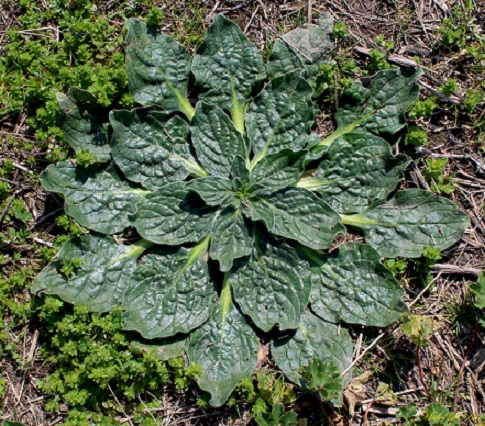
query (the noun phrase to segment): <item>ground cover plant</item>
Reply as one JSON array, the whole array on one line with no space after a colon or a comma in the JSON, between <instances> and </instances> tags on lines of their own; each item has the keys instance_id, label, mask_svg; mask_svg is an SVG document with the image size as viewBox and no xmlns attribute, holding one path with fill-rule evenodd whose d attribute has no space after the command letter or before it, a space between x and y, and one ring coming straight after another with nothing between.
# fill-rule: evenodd
<instances>
[{"instance_id":1,"label":"ground cover plant","mask_svg":"<svg viewBox=\"0 0 485 426\"><path fill-rule=\"evenodd\" d=\"M416 189L395 191L410 161L405 155L393 155L387 141L405 126L405 112L417 100L419 69L392 69L380 71L373 78L350 84L335 115L337 131L322 140L312 131L316 110L315 100L322 92L320 72L331 46L327 21L291 32L276 43L266 64L257 48L233 22L217 15L193 58L174 39L134 18L128 21L126 64L130 92L138 108L108 112L90 93L76 87L58 96L67 143L85 156L51 165L40 177L45 189L64 195L66 213L93 232L67 241L56 259L36 278L32 291L54 294L75 305L85 305L93 312L105 312L121 304L123 309L123 328L155 341L161 350L187 351L191 364L200 367L199 386L211 394L211 405L223 405L239 381L250 376L257 365L261 339L271 341L271 352L276 364L291 381L303 387L315 387L320 395L339 403L333 388L322 389L314 375L315 365L328 370L328 376L348 371L352 355L352 343L344 324L386 326L406 311L402 288L380 258L418 258L431 247L442 251L460 238L468 225L468 217L453 203L430 192ZM346 233L346 226L364 233L366 244L348 243L328 252L338 237ZM108 236L119 234L124 242Z\"/></svg>"}]
</instances>

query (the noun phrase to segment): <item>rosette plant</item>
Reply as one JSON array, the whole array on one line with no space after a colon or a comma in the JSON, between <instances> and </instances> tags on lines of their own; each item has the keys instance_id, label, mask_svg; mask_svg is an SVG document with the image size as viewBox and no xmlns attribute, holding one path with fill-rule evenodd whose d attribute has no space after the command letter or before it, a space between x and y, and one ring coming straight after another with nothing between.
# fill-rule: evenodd
<instances>
[{"instance_id":1,"label":"rosette plant","mask_svg":"<svg viewBox=\"0 0 485 426\"><path fill-rule=\"evenodd\" d=\"M345 324L386 326L406 310L400 285L380 262L383 257L419 257L426 246L444 249L459 239L467 226L467 216L450 201L419 189L395 191L410 160L404 155L393 156L388 140L405 125L404 113L417 97L419 70L385 70L365 82L356 81L344 95L336 115L337 131L323 140L312 131L318 110L314 101L322 89L318 71L330 47L329 22L292 31L276 42L266 66L258 49L233 22L217 15L193 58L170 37L134 18L128 21L126 61L130 91L138 107L132 111L116 110L107 115L87 92L76 88L58 96L67 140L74 149L89 150L100 163L84 168L69 160L49 166L40 178L45 189L64 195L66 212L92 233L67 241L56 259L35 280L34 291L56 294L69 303L87 305L92 311L101 312L122 304L125 330L135 330L168 357L187 352L189 361L202 367L198 385L211 394L212 405L223 405L239 380L250 376L257 365L261 338L270 342L272 358L288 379L304 387L302 372L312 359L330 360L343 372L350 364L353 346ZM329 251L336 237L344 235L348 226L362 231L366 244L348 243ZM123 244L109 236L122 233L129 228L136 230L139 240Z\"/></svg>"}]
</instances>

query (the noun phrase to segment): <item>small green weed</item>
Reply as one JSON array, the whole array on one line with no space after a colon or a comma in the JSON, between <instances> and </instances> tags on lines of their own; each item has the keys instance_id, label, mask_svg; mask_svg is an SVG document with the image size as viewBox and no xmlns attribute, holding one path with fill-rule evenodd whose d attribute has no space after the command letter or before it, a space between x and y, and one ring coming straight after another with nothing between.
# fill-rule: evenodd
<instances>
[{"instance_id":1,"label":"small green weed","mask_svg":"<svg viewBox=\"0 0 485 426\"><path fill-rule=\"evenodd\" d=\"M484 92L480 90L475 90L471 89L466 91L466 95L464 100L463 102L463 106L467 112L474 112L475 108L483 102L484 98Z\"/></svg>"},{"instance_id":2,"label":"small green weed","mask_svg":"<svg viewBox=\"0 0 485 426\"><path fill-rule=\"evenodd\" d=\"M456 3L455 8L454 6L452 17L444 19L443 25L439 29L439 33L441 37L441 42L446 46L450 48L463 48L467 42L479 41L483 41L483 31L476 17L472 12L476 9L473 0L466 0L468 1Z\"/></svg>"},{"instance_id":3,"label":"small green weed","mask_svg":"<svg viewBox=\"0 0 485 426\"><path fill-rule=\"evenodd\" d=\"M415 120L422 117L427 116L431 116L434 111L438 106L438 102L437 98L433 97L429 97L424 100L417 100L408 113L410 119Z\"/></svg>"},{"instance_id":4,"label":"small green weed","mask_svg":"<svg viewBox=\"0 0 485 426\"><path fill-rule=\"evenodd\" d=\"M164 18L164 11L157 7L153 7L155 8L150 9L146 17L146 24L152 26L159 25L163 22Z\"/></svg>"},{"instance_id":5,"label":"small green weed","mask_svg":"<svg viewBox=\"0 0 485 426\"><path fill-rule=\"evenodd\" d=\"M387 53L384 52L377 48L375 48L371 50L370 54L370 58L371 60L369 65L369 69L371 72L375 72L381 70L389 69L391 67L388 61L387 60Z\"/></svg>"},{"instance_id":6,"label":"small green weed","mask_svg":"<svg viewBox=\"0 0 485 426\"><path fill-rule=\"evenodd\" d=\"M298 422L296 413L292 412L285 412L284 407L280 404L273 405L272 412L259 413L255 416L255 420L259 426L296 426Z\"/></svg>"},{"instance_id":7,"label":"small green weed","mask_svg":"<svg viewBox=\"0 0 485 426\"><path fill-rule=\"evenodd\" d=\"M485 327L485 316L484 312L485 306L485 273L480 273L476 282L469 285L469 289L471 293L474 297L474 307L478 310L477 314L479 323L483 327Z\"/></svg>"},{"instance_id":8,"label":"small green weed","mask_svg":"<svg viewBox=\"0 0 485 426\"><path fill-rule=\"evenodd\" d=\"M169 365L146 350L139 353L132 349L128 336L121 332L121 309L117 308L105 315L90 314L85 307L77 307L70 313L64 303L52 297L46 297L44 303L37 308L40 317L47 326L50 343L43 347L43 353L47 360L57 365L57 369L38 385L42 390L54 396L45 407L54 412L58 411L60 402L68 405L74 411L82 412L89 411L97 412L101 407L104 414L120 414L114 395L124 400L129 407L135 409L137 397L148 391L157 392L175 377L169 371ZM183 363L172 362L172 371L183 369ZM188 382L176 376L178 387L188 386ZM190 371L186 374L190 378L194 372Z\"/></svg>"},{"instance_id":9,"label":"small green weed","mask_svg":"<svg viewBox=\"0 0 485 426\"><path fill-rule=\"evenodd\" d=\"M451 412L447 407L437 403L432 403L425 408L423 412L419 414L417 406L414 404L399 408L398 417L404 419L404 426L458 426L461 424L459 415Z\"/></svg>"},{"instance_id":10,"label":"small green weed","mask_svg":"<svg viewBox=\"0 0 485 426\"><path fill-rule=\"evenodd\" d=\"M443 93L445 96L450 97L458 88L457 80L452 78L448 78L446 82L439 88L439 91Z\"/></svg>"},{"instance_id":11,"label":"small green weed","mask_svg":"<svg viewBox=\"0 0 485 426\"><path fill-rule=\"evenodd\" d=\"M306 386L311 390L316 392L322 401L331 401L339 398L339 396L342 390L341 376L338 367L330 360L324 362L321 359L315 358L310 361L308 366L303 369L300 373L306 382Z\"/></svg>"},{"instance_id":12,"label":"small green weed","mask_svg":"<svg viewBox=\"0 0 485 426\"><path fill-rule=\"evenodd\" d=\"M449 194L453 193L454 187L452 183L452 179L445 173L445 169L448 164L448 158L431 158L425 160L427 168L423 171L423 175L429 183L432 191L440 194L444 193Z\"/></svg>"},{"instance_id":13,"label":"small green weed","mask_svg":"<svg viewBox=\"0 0 485 426\"><path fill-rule=\"evenodd\" d=\"M107 106L117 102L122 104L127 80L124 64L124 56L120 51L122 44L121 31L107 19L98 14L90 1L79 1L74 5L70 0L50 0L41 3L33 0L21 0L18 6L21 12L18 23L7 31L9 41L0 60L0 109L2 113L18 115L26 111L29 117L27 123L41 143L55 145L64 139L63 133L56 124L59 109L55 93L73 85L82 87L94 94L101 104ZM35 30L36 37L26 35L24 30ZM57 21L58 26L50 25Z\"/></svg>"},{"instance_id":14,"label":"small green weed","mask_svg":"<svg viewBox=\"0 0 485 426\"><path fill-rule=\"evenodd\" d=\"M93 165L98 163L98 160L96 156L88 150L81 150L83 149L76 151L76 163L81 167L86 168Z\"/></svg>"},{"instance_id":15,"label":"small green weed","mask_svg":"<svg viewBox=\"0 0 485 426\"><path fill-rule=\"evenodd\" d=\"M417 125L413 125L409 127L408 132L405 138L406 145L423 146L427 146L428 144L427 132L418 126Z\"/></svg>"},{"instance_id":16,"label":"small green weed","mask_svg":"<svg viewBox=\"0 0 485 426\"><path fill-rule=\"evenodd\" d=\"M407 314L402 317L403 324L400 328L406 336L415 344L419 347L424 348L430 346L430 338L439 327L439 323L429 317L410 314Z\"/></svg>"},{"instance_id":17,"label":"small green weed","mask_svg":"<svg viewBox=\"0 0 485 426\"><path fill-rule=\"evenodd\" d=\"M333 30L333 34L336 39L344 39L348 37L348 34L347 27L343 22L339 21L334 24Z\"/></svg>"}]
</instances>

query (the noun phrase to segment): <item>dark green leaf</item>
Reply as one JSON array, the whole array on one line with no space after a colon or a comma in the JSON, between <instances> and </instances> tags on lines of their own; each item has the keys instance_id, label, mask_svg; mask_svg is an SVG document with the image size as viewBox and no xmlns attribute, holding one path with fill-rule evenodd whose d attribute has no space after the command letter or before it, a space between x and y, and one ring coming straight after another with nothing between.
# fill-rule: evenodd
<instances>
[{"instance_id":1,"label":"dark green leaf","mask_svg":"<svg viewBox=\"0 0 485 426\"><path fill-rule=\"evenodd\" d=\"M209 176L204 178L196 179L190 181L185 185L187 190L196 192L205 202L207 204L211 206L225 206L233 203L237 204L237 200L232 183L229 179Z\"/></svg>"},{"instance_id":2,"label":"dark green leaf","mask_svg":"<svg viewBox=\"0 0 485 426\"><path fill-rule=\"evenodd\" d=\"M214 217L214 210L206 205L197 194L186 191L184 182L175 182L166 185L158 190L142 198L138 204L138 211L134 224L139 233L146 239L159 244L176 245L188 242L197 242L209 234Z\"/></svg>"},{"instance_id":3,"label":"dark green leaf","mask_svg":"<svg viewBox=\"0 0 485 426\"><path fill-rule=\"evenodd\" d=\"M298 179L304 171L304 160L306 156L306 151L294 152L287 149L268 155L258 162L251 172L250 179L251 184L250 189L253 196L259 196L268 195L280 189L293 185Z\"/></svg>"},{"instance_id":4,"label":"dark green leaf","mask_svg":"<svg viewBox=\"0 0 485 426\"><path fill-rule=\"evenodd\" d=\"M362 229L365 235L366 242L376 249L379 254L385 257L409 257L413 258L420 257L425 247L429 246L444 249L450 246L461 238L469 222L468 216L453 203L430 192L415 189L397 192L396 196L384 204L376 203L363 213L348 216L342 215L343 223Z\"/></svg>"},{"instance_id":5,"label":"dark green leaf","mask_svg":"<svg viewBox=\"0 0 485 426\"><path fill-rule=\"evenodd\" d=\"M337 139L330 145L317 170L315 177L306 178L301 180L297 185L320 193L325 201L333 208L340 213L350 213L363 212L373 201L386 199L387 195L394 190L399 182L404 176L404 172L409 163L410 159L404 155L393 156L389 144L379 137L365 133L349 133Z\"/></svg>"},{"instance_id":6,"label":"dark green leaf","mask_svg":"<svg viewBox=\"0 0 485 426\"><path fill-rule=\"evenodd\" d=\"M69 161L63 161L50 166L41 174L40 179L43 186L46 190L62 194L65 199L65 212L73 217L78 223L95 231L106 234L113 234L122 231L132 223L130 217L136 212L136 204L139 199L148 192L136 187L132 184L122 179L115 169L111 166L104 170L93 168L83 169L77 168Z\"/></svg>"},{"instance_id":7,"label":"dark green leaf","mask_svg":"<svg viewBox=\"0 0 485 426\"><path fill-rule=\"evenodd\" d=\"M32 288L33 292L41 292L58 295L64 300L77 305L87 305L91 311L102 312L107 311L120 303L131 275L135 269L137 259L150 244L142 241L130 246L118 245L112 238L89 234L87 235L69 240L61 249L56 260L52 262L36 277ZM69 276L61 275L62 264L78 260L80 266Z\"/></svg>"},{"instance_id":8,"label":"dark green leaf","mask_svg":"<svg viewBox=\"0 0 485 426\"><path fill-rule=\"evenodd\" d=\"M237 109L241 108L247 102L252 91L261 84L265 76L264 64L259 50L244 34L237 25L226 19L221 15L216 15L212 24L208 29L204 42L200 45L192 62L192 71L195 76L197 84L202 88L201 99L217 104L221 108L228 110L233 109L234 104L238 104Z\"/></svg>"},{"instance_id":9,"label":"dark green leaf","mask_svg":"<svg viewBox=\"0 0 485 426\"><path fill-rule=\"evenodd\" d=\"M308 263L299 256L297 251L284 243L278 243L261 238L257 240L249 259L243 259L236 261L230 273L229 281L233 289L235 299L243 312L251 317L257 327L265 331L270 331L276 324L281 329L296 328L300 321L300 316L308 302L311 286L311 275Z\"/></svg>"},{"instance_id":10,"label":"dark green leaf","mask_svg":"<svg viewBox=\"0 0 485 426\"><path fill-rule=\"evenodd\" d=\"M271 79L291 73L298 72L299 75L311 83L314 89L318 89L318 77L321 72L320 66L328 59L328 54L334 47L332 35L333 19L330 15L326 15L320 20L319 25L309 25L304 28L298 28L286 34L280 39L275 42L267 67L268 74Z\"/></svg>"},{"instance_id":11,"label":"dark green leaf","mask_svg":"<svg viewBox=\"0 0 485 426\"><path fill-rule=\"evenodd\" d=\"M216 216L211 232L211 240L210 255L212 259L219 260L221 271L227 271L232 268L233 260L250 254L252 249L254 239L251 224L247 223L240 209L229 207L223 210Z\"/></svg>"},{"instance_id":12,"label":"dark green leaf","mask_svg":"<svg viewBox=\"0 0 485 426\"><path fill-rule=\"evenodd\" d=\"M301 322L296 331L293 331L289 334L278 338L273 341L271 353L277 365L284 373L288 379L300 385L305 384L300 372L303 368L307 367L312 359L316 358L324 361L331 360L339 369L341 373L350 365L353 349L351 340L347 330L335 325L324 321L315 316L307 310L301 318Z\"/></svg>"},{"instance_id":13,"label":"dark green leaf","mask_svg":"<svg viewBox=\"0 0 485 426\"><path fill-rule=\"evenodd\" d=\"M198 160L209 173L216 176L225 177L229 177L234 158L239 155L244 158L246 157L246 148L241 134L237 131L229 117L217 106L204 103L198 103L194 117L191 122L192 138L192 142L195 148Z\"/></svg>"},{"instance_id":14,"label":"dark green leaf","mask_svg":"<svg viewBox=\"0 0 485 426\"><path fill-rule=\"evenodd\" d=\"M244 214L248 217L254 222L258 221L263 222L268 230L273 229L274 225L275 217L271 205L266 204L263 199L255 198L246 201L242 208Z\"/></svg>"},{"instance_id":15,"label":"dark green leaf","mask_svg":"<svg viewBox=\"0 0 485 426\"><path fill-rule=\"evenodd\" d=\"M342 320L348 323L356 323L371 326L385 326L398 319L401 314L407 311L406 305L401 301L404 292L390 271L380 263L380 257L374 249L366 245L350 243L340 246L337 253L333 252L329 255L320 255L314 252L310 254L312 265L312 290L310 300L312 311L327 321L338 323Z\"/></svg>"},{"instance_id":16,"label":"dark green leaf","mask_svg":"<svg viewBox=\"0 0 485 426\"><path fill-rule=\"evenodd\" d=\"M399 131L406 123L404 114L417 98L419 91L417 80L421 73L420 69L402 69L382 70L371 79L366 79L362 82L354 82L350 88L346 91L341 102L342 107L338 109L335 115L338 125L338 131L333 135L351 132L357 127L365 131L378 135L382 134L392 135Z\"/></svg>"},{"instance_id":17,"label":"dark green leaf","mask_svg":"<svg viewBox=\"0 0 485 426\"><path fill-rule=\"evenodd\" d=\"M216 305L208 322L191 334L188 353L190 362L198 364L202 370L202 375L199 382L200 387L211 394L210 405L219 406L225 402L239 381L244 378L250 377L256 366L259 347L259 340L247 321L234 305L225 313L220 305Z\"/></svg>"},{"instance_id":18,"label":"dark green leaf","mask_svg":"<svg viewBox=\"0 0 485 426\"><path fill-rule=\"evenodd\" d=\"M166 34L158 33L154 27L147 28L143 22L137 19L128 19L127 24L128 28L126 58L126 65L128 73L128 83L130 92L139 104L146 106L160 103L167 112L179 111L184 112L190 119L194 111L187 98L187 90L190 68L190 56L185 49Z\"/></svg>"},{"instance_id":19,"label":"dark green leaf","mask_svg":"<svg viewBox=\"0 0 485 426\"><path fill-rule=\"evenodd\" d=\"M203 172L190 152L188 141L189 127L184 120L177 116L169 116L163 113L154 111L147 113L135 110L133 111L112 111L110 118L114 131L111 143L113 159L128 179L140 183L147 188L152 189L159 188L171 181L183 180L191 173Z\"/></svg>"},{"instance_id":20,"label":"dark green leaf","mask_svg":"<svg viewBox=\"0 0 485 426\"><path fill-rule=\"evenodd\" d=\"M272 80L250 106L246 115L247 132L258 160L268 154L275 153L283 149L301 150L307 147L302 145L309 140L303 136L310 134L314 120L315 108L311 99L312 89L309 83L293 74L289 74Z\"/></svg>"},{"instance_id":21,"label":"dark green leaf","mask_svg":"<svg viewBox=\"0 0 485 426\"><path fill-rule=\"evenodd\" d=\"M75 150L87 150L102 162L110 160L110 148L108 143L107 126L107 113L98 103L95 97L87 91L76 88L71 88L67 95L60 93L57 94L60 112L59 116L60 126L64 132L68 144Z\"/></svg>"},{"instance_id":22,"label":"dark green leaf","mask_svg":"<svg viewBox=\"0 0 485 426\"><path fill-rule=\"evenodd\" d=\"M142 336L149 339L172 336L178 333L186 333L204 323L210 315L210 308L215 304L215 293L209 275L207 264L203 258L208 246L208 236L202 242L191 249L183 248L158 248L145 256L130 280L123 299L123 307L126 311L124 315L124 329L139 331Z\"/></svg>"},{"instance_id":23,"label":"dark green leaf","mask_svg":"<svg viewBox=\"0 0 485 426\"><path fill-rule=\"evenodd\" d=\"M277 192L263 199L254 199L249 202L249 215L255 220L263 220L271 233L298 241L302 244L314 249L320 249L329 248L337 234L345 234L345 227L341 224L340 216L336 213L323 201L311 192L301 188L289 188ZM274 221L271 227L271 217Z\"/></svg>"},{"instance_id":24,"label":"dark green leaf","mask_svg":"<svg viewBox=\"0 0 485 426\"><path fill-rule=\"evenodd\" d=\"M250 172L247 167L247 164L245 159L239 155L236 155L233 161L230 174L231 178L236 178L240 180L241 184L249 183Z\"/></svg>"}]
</instances>

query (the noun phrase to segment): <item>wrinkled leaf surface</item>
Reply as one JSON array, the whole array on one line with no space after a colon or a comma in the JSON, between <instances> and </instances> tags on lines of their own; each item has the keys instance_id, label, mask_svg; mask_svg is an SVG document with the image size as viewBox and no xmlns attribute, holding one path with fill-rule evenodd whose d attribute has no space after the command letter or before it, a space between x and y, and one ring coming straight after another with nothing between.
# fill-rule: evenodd
<instances>
[{"instance_id":1,"label":"wrinkled leaf surface","mask_svg":"<svg viewBox=\"0 0 485 426\"><path fill-rule=\"evenodd\" d=\"M338 323L342 320L348 323L356 323L371 326L386 326L398 318L403 313L407 311L406 306L402 301L403 291L391 272L380 263L380 256L374 249L366 245L351 243L340 246L337 253L333 252L329 255L319 255L314 252L312 267L312 290L310 300L312 311L325 320Z\"/></svg>"},{"instance_id":2,"label":"wrinkled leaf surface","mask_svg":"<svg viewBox=\"0 0 485 426\"><path fill-rule=\"evenodd\" d=\"M236 262L230 274L230 282L234 292L234 296L242 311L251 317L257 327L265 331L270 331L276 324L281 329L289 329L297 327L304 309L307 304L311 287L311 276L308 263L299 256L296 250L285 244L260 238L255 244L249 259L242 259Z\"/></svg>"},{"instance_id":3,"label":"wrinkled leaf surface","mask_svg":"<svg viewBox=\"0 0 485 426\"><path fill-rule=\"evenodd\" d=\"M131 217L136 211L136 202L147 192L122 179L115 168L111 166L103 170L99 170L95 167L85 169L76 167L69 161L63 161L49 166L40 176L41 183L46 190L62 194L65 199L65 211L83 226L104 234L114 234L122 231L131 224Z\"/></svg>"},{"instance_id":4,"label":"wrinkled leaf surface","mask_svg":"<svg viewBox=\"0 0 485 426\"><path fill-rule=\"evenodd\" d=\"M410 190L397 192L396 196L384 204L375 204L361 214L343 216L343 222L349 225L357 227L363 230L366 242L376 249L380 255L391 258L400 257L408 257L413 258L420 257L425 247L430 246L442 249L447 248L460 239L469 223L468 216L457 207L453 202L423 190L414 189Z\"/></svg>"},{"instance_id":5,"label":"wrinkled leaf surface","mask_svg":"<svg viewBox=\"0 0 485 426\"><path fill-rule=\"evenodd\" d=\"M225 402L239 381L244 378L250 377L256 366L259 347L259 340L247 321L233 304L228 312L223 314L221 306L217 305L208 321L191 335L188 353L190 361L199 365L203 371L199 383L200 388L207 391L211 394L210 404L214 406L220 406Z\"/></svg>"}]
</instances>

